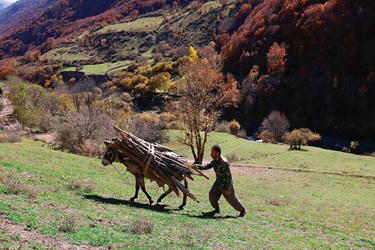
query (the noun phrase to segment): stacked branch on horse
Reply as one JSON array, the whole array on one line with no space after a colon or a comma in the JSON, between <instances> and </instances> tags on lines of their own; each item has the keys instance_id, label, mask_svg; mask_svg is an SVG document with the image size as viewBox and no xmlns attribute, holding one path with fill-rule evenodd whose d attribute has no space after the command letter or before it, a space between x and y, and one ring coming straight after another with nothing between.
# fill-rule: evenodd
<instances>
[{"instance_id":1,"label":"stacked branch on horse","mask_svg":"<svg viewBox=\"0 0 375 250\"><path fill-rule=\"evenodd\" d=\"M107 147L106 151L102 158L102 164L105 166L117 162L124 164L129 172L135 176L135 195L129 200L133 201L138 197L139 189L142 189L151 204L153 203L151 196L147 193L144 180L146 178L157 183L159 187L167 185L169 189L159 197L157 201L158 203L169 194L174 192L179 196L181 191L183 194L183 202L179 207L181 210L185 206L188 195L193 200L198 202L195 196L188 189L188 179L193 180L192 175L206 176L194 166L186 161L171 149L158 144L151 144L141 139L114 126L115 129L119 136L105 143Z\"/></svg>"}]
</instances>

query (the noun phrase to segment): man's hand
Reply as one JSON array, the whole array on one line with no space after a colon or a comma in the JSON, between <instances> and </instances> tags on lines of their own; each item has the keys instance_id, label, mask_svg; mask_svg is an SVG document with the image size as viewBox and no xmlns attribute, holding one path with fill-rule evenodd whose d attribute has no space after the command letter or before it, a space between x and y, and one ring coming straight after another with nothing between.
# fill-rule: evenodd
<instances>
[{"instance_id":1,"label":"man's hand","mask_svg":"<svg viewBox=\"0 0 375 250\"><path fill-rule=\"evenodd\" d=\"M202 165L200 164L193 164L192 166L195 168L200 170Z\"/></svg>"}]
</instances>

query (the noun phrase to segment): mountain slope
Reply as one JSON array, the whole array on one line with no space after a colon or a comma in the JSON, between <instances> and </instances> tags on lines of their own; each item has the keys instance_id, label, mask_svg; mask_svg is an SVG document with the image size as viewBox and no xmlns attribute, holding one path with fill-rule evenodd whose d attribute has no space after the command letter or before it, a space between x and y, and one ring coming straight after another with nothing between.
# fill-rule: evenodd
<instances>
[{"instance_id":1,"label":"mountain slope","mask_svg":"<svg viewBox=\"0 0 375 250\"><path fill-rule=\"evenodd\" d=\"M0 44L0 57L18 56L24 54L28 48L38 46L45 42L50 37L56 38L70 36L96 25L101 25L105 23L111 23L120 19L130 14L135 15L157 10L173 4L173 0L146 0L142 1L134 0L107 0L103 1L99 0L61 0L57 1L51 0L35 0L39 7L38 11L23 11L22 15L29 19L27 22L21 22L14 20L15 18L9 19L9 14L3 19L8 20L6 25L0 25L0 32L2 32ZM175 3L183 6L191 1L180 0ZM26 5L27 0L21 2Z\"/></svg>"},{"instance_id":2,"label":"mountain slope","mask_svg":"<svg viewBox=\"0 0 375 250\"><path fill-rule=\"evenodd\" d=\"M3 0L0 0L0 11L6 8L12 4L8 2Z\"/></svg>"},{"instance_id":3,"label":"mountain slope","mask_svg":"<svg viewBox=\"0 0 375 250\"><path fill-rule=\"evenodd\" d=\"M58 1L59 0L19 0L7 9L0 12L0 37L5 36L3 35L8 34L16 29L29 23L34 20L46 10L49 6Z\"/></svg>"}]
</instances>

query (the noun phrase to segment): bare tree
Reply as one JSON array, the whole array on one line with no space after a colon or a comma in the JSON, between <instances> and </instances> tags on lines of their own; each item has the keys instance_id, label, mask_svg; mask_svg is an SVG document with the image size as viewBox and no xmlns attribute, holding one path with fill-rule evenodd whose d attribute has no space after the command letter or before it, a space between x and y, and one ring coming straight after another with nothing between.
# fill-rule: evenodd
<instances>
[{"instance_id":1,"label":"bare tree","mask_svg":"<svg viewBox=\"0 0 375 250\"><path fill-rule=\"evenodd\" d=\"M284 114L279 111L275 110L273 110L263 121L260 127L260 130L263 131L268 130L274 134L275 138L273 138L277 141L281 140L281 139L284 134L289 128L290 124L287 118Z\"/></svg>"},{"instance_id":2,"label":"bare tree","mask_svg":"<svg viewBox=\"0 0 375 250\"><path fill-rule=\"evenodd\" d=\"M202 163L204 155L204 151L207 140L208 133L212 131L219 116L219 111L221 107L232 105L238 100L236 98L238 93L237 88L233 83L225 84L223 74L219 71L215 70L212 64L206 59L197 59L186 62L179 70L184 76L183 80L184 82L181 92L182 94L180 100L173 103L172 107L174 112L179 117L179 121L182 129L182 133L179 140L190 147L196 163Z\"/></svg>"}]
</instances>

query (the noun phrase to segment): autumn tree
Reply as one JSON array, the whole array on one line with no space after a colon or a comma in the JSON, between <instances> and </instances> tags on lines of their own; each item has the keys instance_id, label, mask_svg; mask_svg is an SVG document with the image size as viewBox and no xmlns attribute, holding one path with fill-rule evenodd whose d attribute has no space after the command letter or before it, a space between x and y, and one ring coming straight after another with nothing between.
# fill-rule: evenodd
<instances>
[{"instance_id":1,"label":"autumn tree","mask_svg":"<svg viewBox=\"0 0 375 250\"><path fill-rule=\"evenodd\" d=\"M320 141L321 137L318 133L312 132L310 129L306 128L303 128L299 129L295 129L291 132L286 133L283 135L283 139L284 143L289 144L290 144L290 149L301 149L301 145L307 145L309 144L307 143Z\"/></svg>"},{"instance_id":2,"label":"autumn tree","mask_svg":"<svg viewBox=\"0 0 375 250\"><path fill-rule=\"evenodd\" d=\"M267 130L273 134L274 136L275 141L279 141L284 134L288 129L290 125L288 120L284 113L279 112L281 111L274 110L265 118L264 119L260 127L260 131L265 131Z\"/></svg>"},{"instance_id":3,"label":"autumn tree","mask_svg":"<svg viewBox=\"0 0 375 250\"><path fill-rule=\"evenodd\" d=\"M181 98L172 105L173 111L178 117L183 134L179 137L180 141L189 146L191 150L196 163L202 163L204 155L204 151L207 140L208 133L211 132L219 116L219 112L220 108L234 104L235 98L227 96L239 93L235 90L224 91L225 88L237 87L233 85L227 86L224 81L224 75L219 71L214 69L213 65L206 59L192 59L190 56L190 60L187 60L180 69L180 73L184 75L181 93Z\"/></svg>"},{"instance_id":4,"label":"autumn tree","mask_svg":"<svg viewBox=\"0 0 375 250\"><path fill-rule=\"evenodd\" d=\"M274 44L269 48L269 52L267 54L267 59L268 71L270 74L277 73L281 73L284 71L285 67L286 60L285 58L287 54L285 48L276 43L272 43Z\"/></svg>"},{"instance_id":5,"label":"autumn tree","mask_svg":"<svg viewBox=\"0 0 375 250\"><path fill-rule=\"evenodd\" d=\"M0 62L0 80L5 80L8 75L14 74L16 73L16 69L14 60L8 59L9 60L4 60Z\"/></svg>"}]
</instances>

